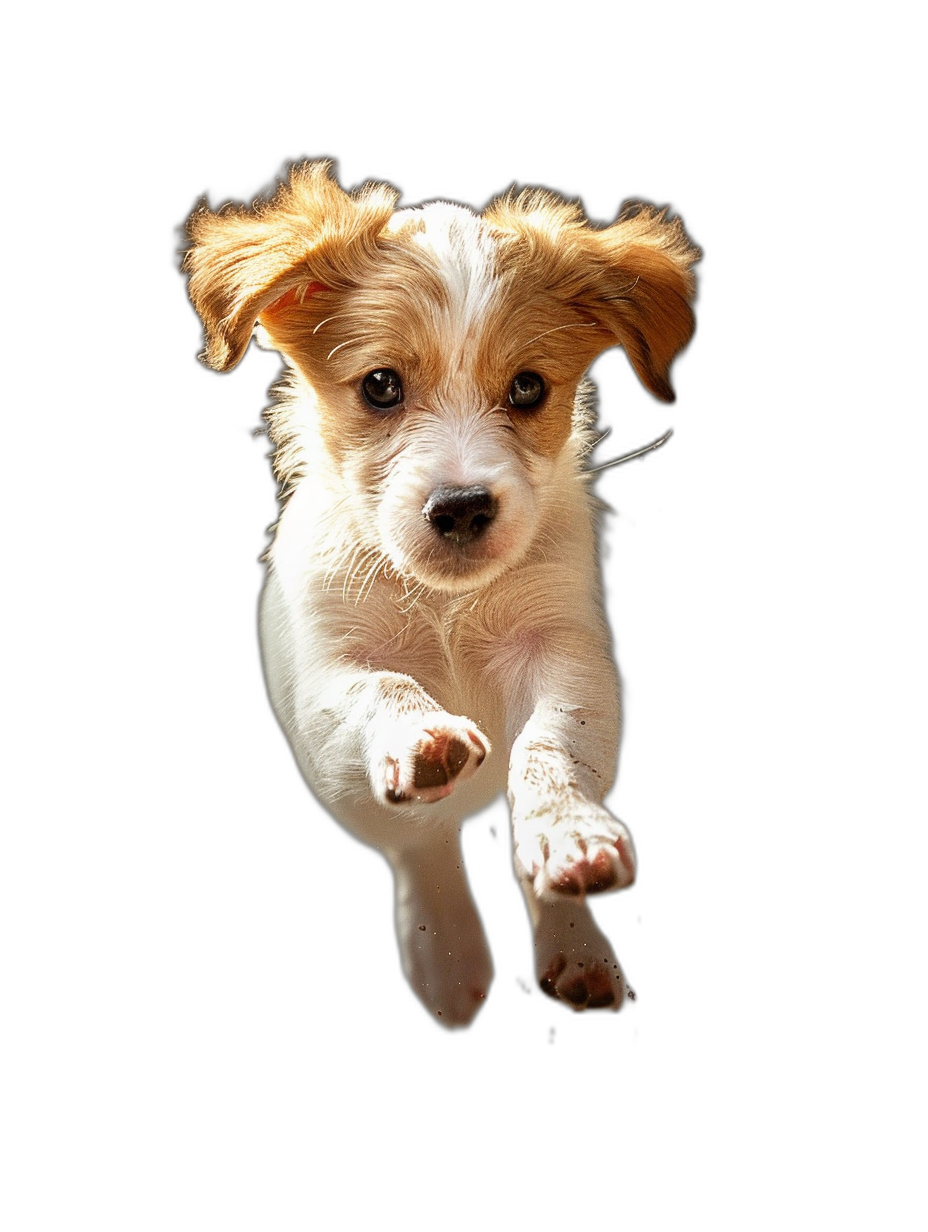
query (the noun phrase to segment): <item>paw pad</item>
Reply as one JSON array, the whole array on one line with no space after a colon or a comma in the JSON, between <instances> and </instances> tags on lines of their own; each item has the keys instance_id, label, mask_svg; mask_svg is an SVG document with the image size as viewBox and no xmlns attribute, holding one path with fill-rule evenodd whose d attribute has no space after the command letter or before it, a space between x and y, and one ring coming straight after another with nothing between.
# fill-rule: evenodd
<instances>
[{"instance_id":1,"label":"paw pad","mask_svg":"<svg viewBox=\"0 0 928 1232\"><path fill-rule=\"evenodd\" d=\"M462 739L440 731L430 733L431 741L416 754L413 765L413 785L417 788L441 787L457 776L467 762L471 751ZM484 752L480 757L478 763L483 760Z\"/></svg>"},{"instance_id":2,"label":"paw pad","mask_svg":"<svg viewBox=\"0 0 928 1232\"><path fill-rule=\"evenodd\" d=\"M539 980L539 985L543 992L554 999L565 1002L577 1010L600 1008L619 1008L624 997L624 983L618 964L609 960L569 962L562 953L558 953Z\"/></svg>"},{"instance_id":3,"label":"paw pad","mask_svg":"<svg viewBox=\"0 0 928 1232\"><path fill-rule=\"evenodd\" d=\"M489 751L489 742L469 720L443 713L419 716L396 726L390 736L390 747L383 757L383 799L390 804L437 801L450 794L458 782L470 777L483 762Z\"/></svg>"}]
</instances>

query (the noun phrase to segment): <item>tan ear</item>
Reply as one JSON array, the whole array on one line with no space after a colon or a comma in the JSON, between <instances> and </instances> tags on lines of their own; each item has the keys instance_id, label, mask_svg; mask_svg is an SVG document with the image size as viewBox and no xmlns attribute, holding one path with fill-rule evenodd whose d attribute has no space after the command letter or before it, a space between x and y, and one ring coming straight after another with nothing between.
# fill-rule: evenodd
<instances>
[{"instance_id":1,"label":"tan ear","mask_svg":"<svg viewBox=\"0 0 928 1232\"><path fill-rule=\"evenodd\" d=\"M371 184L352 194L345 193L331 175L330 161L297 164L272 198L247 207L230 204L213 213L203 202L189 217L186 230L193 244L185 256L184 268L189 274L189 293L206 329L206 349L201 359L220 372L232 368L243 356L259 314L289 292L299 294L314 283L333 289L351 284L352 261L345 254L355 246L371 246L393 213L398 195L390 186Z\"/></svg>"},{"instance_id":2,"label":"tan ear","mask_svg":"<svg viewBox=\"0 0 928 1232\"><path fill-rule=\"evenodd\" d=\"M536 283L580 310L599 326L599 344L591 349L591 356L611 345L622 344L642 383L659 398L671 402L675 396L669 382L670 361L689 341L695 325L691 305L696 287L691 267L701 254L690 242L679 219L668 220L667 211L641 204L627 204L615 224L600 230L589 225L580 206L543 190L528 190L494 201L485 212L486 221L517 250L516 261L536 274Z\"/></svg>"},{"instance_id":3,"label":"tan ear","mask_svg":"<svg viewBox=\"0 0 928 1232\"><path fill-rule=\"evenodd\" d=\"M669 403L676 397L669 381L670 363L690 340L695 324L691 303L695 293L695 281L691 267L701 254L690 242L679 218L667 219L667 211L636 203L625 205L617 223L601 231L591 231L590 238L607 263L606 290L600 290L600 313L604 323L608 323L626 352L642 383L656 396Z\"/></svg>"}]
</instances>

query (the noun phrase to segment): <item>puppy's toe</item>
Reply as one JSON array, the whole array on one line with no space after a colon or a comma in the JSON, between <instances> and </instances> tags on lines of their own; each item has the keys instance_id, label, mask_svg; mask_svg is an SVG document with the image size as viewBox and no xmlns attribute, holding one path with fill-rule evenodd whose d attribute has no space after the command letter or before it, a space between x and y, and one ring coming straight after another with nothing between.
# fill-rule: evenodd
<instances>
[{"instance_id":1,"label":"puppy's toe","mask_svg":"<svg viewBox=\"0 0 928 1232\"><path fill-rule=\"evenodd\" d=\"M539 889L565 894L578 895L628 887L633 881L635 874L634 853L628 833L591 836L575 831L559 836L549 846L549 857L537 875Z\"/></svg>"}]
</instances>

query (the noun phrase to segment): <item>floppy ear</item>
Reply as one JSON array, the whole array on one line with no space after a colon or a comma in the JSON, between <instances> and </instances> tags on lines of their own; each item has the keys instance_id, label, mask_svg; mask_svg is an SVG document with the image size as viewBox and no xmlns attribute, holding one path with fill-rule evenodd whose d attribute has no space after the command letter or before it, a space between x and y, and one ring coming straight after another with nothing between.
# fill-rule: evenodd
<instances>
[{"instance_id":1,"label":"floppy ear","mask_svg":"<svg viewBox=\"0 0 928 1232\"><path fill-rule=\"evenodd\" d=\"M679 219L667 219L667 211L639 203L627 204L614 224L601 230L590 226L580 206L543 190L528 190L494 201L483 215L500 236L518 251L518 263L534 271L537 287L568 302L598 325L599 343L589 357L611 345L622 344L642 383L660 399L672 402L675 396L669 382L670 362L689 340L695 327L691 304L696 287L691 267L701 254L690 242Z\"/></svg>"},{"instance_id":2,"label":"floppy ear","mask_svg":"<svg viewBox=\"0 0 928 1232\"><path fill-rule=\"evenodd\" d=\"M213 368L224 372L237 364L246 349L258 316L285 296L291 301L321 288L345 287L353 282L348 250L354 246L371 247L393 212L398 194L386 185L368 185L352 195L345 193L331 176L332 163L325 161L297 164L272 198L249 207L228 205L213 213L203 201L187 220L187 231L192 243L183 263L189 275L189 294L205 326L207 347L201 358Z\"/></svg>"},{"instance_id":3,"label":"floppy ear","mask_svg":"<svg viewBox=\"0 0 928 1232\"><path fill-rule=\"evenodd\" d=\"M690 341L695 325L691 304L696 289L691 267L701 254L690 242L679 218L667 220L667 210L631 202L624 207L616 223L601 231L590 231L589 238L606 263L605 277L599 293L598 313L604 324L608 324L625 350L642 383L660 399L670 402L676 397L669 381L669 368L674 357Z\"/></svg>"}]
</instances>

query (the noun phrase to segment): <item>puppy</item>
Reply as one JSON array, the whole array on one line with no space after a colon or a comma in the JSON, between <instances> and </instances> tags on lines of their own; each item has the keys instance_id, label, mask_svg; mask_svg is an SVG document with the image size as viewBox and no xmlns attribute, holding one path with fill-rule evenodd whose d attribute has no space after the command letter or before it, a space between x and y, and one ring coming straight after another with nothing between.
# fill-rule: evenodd
<instances>
[{"instance_id":1,"label":"puppy","mask_svg":"<svg viewBox=\"0 0 928 1232\"><path fill-rule=\"evenodd\" d=\"M326 161L296 165L274 196L251 207L197 208L189 219L188 288L206 331L205 363L222 372L238 364L255 329L287 364L267 417L282 494L261 602L260 635L269 695L302 772L318 799L357 838L384 853L396 878L396 925L405 975L430 1014L447 1026L470 1023L493 979L490 953L461 863L461 822L505 789L511 806L514 863L533 927L537 976L543 991L573 1008L619 1007L626 991L620 966L586 906L587 894L631 885L636 860L629 832L601 803L613 780L619 733L618 682L603 614L587 456L592 447L591 387L583 376L600 351L621 344L643 384L658 398L671 401L668 366L692 335L693 262L699 257L679 222L648 206L632 206L605 229L589 225L579 206L544 190L498 198L481 214L444 202L396 211L397 192L379 183L344 193Z\"/></svg>"}]
</instances>

